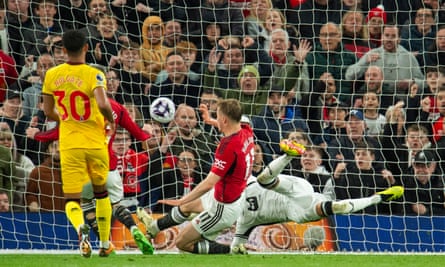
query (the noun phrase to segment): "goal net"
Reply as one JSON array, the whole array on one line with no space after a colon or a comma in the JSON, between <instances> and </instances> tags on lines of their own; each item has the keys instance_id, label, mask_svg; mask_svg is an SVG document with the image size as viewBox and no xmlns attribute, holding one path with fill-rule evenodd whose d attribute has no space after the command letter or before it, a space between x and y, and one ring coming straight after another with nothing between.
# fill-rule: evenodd
<instances>
[{"instance_id":1,"label":"goal net","mask_svg":"<svg viewBox=\"0 0 445 267\"><path fill-rule=\"evenodd\" d=\"M243 113L242 122L253 127L256 143L253 174L257 175L274 159L282 155L279 144L282 139L291 139L306 146L306 153L293 159L281 173L306 179L317 192L332 200L369 197L392 186L403 186L405 191L402 197L388 203L380 203L350 215L333 215L310 223L288 222L258 227L251 233L247 247L254 251L414 251L443 252L445 248L445 200L443 123L445 91L445 7L441 1L309 0L276 1L272 0L132 1L22 0L4 2L0 11L0 233L0 249L78 249L78 235L65 217L58 147L54 137L56 123L46 118L42 108L41 93L46 70L67 62L62 39L63 33L75 28L85 34L88 50L85 57L86 63L100 69L106 76L108 97L125 107L132 120L152 138L143 141L125 131L118 131L111 149L117 158L116 167L122 177L124 197L121 203L134 212L139 205L157 216L165 215L172 207L159 204L157 200L178 198L190 192L209 173L218 143L222 136L217 127L204 122L199 105L204 104L215 119L218 99L234 98L240 101ZM137 249L128 230L114 218L110 237L118 249ZM175 251L174 240L183 225L162 232L153 241L159 251ZM164 108L152 117L149 105L160 97L170 98L177 110L172 120ZM219 242L230 244L235 230L229 229L217 237ZM146 229L133 215L139 227ZM80 119L86 114L77 114Z\"/></svg>"}]
</instances>

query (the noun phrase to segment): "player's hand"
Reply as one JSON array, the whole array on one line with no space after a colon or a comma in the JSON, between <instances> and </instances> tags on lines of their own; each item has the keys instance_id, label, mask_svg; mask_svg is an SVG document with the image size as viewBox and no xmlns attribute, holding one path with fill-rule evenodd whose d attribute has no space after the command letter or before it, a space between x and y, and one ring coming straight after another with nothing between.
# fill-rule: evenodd
<instances>
[{"instance_id":1,"label":"player's hand","mask_svg":"<svg viewBox=\"0 0 445 267\"><path fill-rule=\"evenodd\" d=\"M178 206L182 204L180 199L173 200L171 199L162 199L164 200L159 200L158 203L163 204L169 205L172 206Z\"/></svg>"}]
</instances>

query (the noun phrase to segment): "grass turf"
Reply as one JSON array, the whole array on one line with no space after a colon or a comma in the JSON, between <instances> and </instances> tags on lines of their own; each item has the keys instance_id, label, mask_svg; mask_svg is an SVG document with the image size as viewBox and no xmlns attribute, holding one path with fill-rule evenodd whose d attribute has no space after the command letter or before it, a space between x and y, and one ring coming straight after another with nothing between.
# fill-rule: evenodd
<instances>
[{"instance_id":1,"label":"grass turf","mask_svg":"<svg viewBox=\"0 0 445 267\"><path fill-rule=\"evenodd\" d=\"M180 254L160 254L149 256L133 254L113 255L107 258L100 258L96 255L89 259L83 258L79 255L69 254L0 254L1 266L29 266L38 267L43 266L68 267L87 266L91 267L100 266L109 267L124 266L177 267L198 267L202 266L223 267L235 267L239 266L248 267L277 266L281 267L288 266L320 266L327 267L331 266L350 267L354 266L367 267L386 266L390 267L399 266L407 267L430 266L442 266L445 261L445 254L340 254L331 253L327 254L266 254L262 255L258 254L248 255L202 255Z\"/></svg>"}]
</instances>

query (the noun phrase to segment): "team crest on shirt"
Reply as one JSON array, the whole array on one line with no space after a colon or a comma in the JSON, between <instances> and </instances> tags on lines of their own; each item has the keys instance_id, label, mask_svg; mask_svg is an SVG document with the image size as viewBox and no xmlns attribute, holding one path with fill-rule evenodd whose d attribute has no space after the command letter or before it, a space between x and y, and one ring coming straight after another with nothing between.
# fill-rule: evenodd
<instances>
[{"instance_id":1,"label":"team crest on shirt","mask_svg":"<svg viewBox=\"0 0 445 267\"><path fill-rule=\"evenodd\" d=\"M219 159L215 159L214 165L217 169L224 170L225 168L225 164L226 166L227 162Z\"/></svg>"}]
</instances>

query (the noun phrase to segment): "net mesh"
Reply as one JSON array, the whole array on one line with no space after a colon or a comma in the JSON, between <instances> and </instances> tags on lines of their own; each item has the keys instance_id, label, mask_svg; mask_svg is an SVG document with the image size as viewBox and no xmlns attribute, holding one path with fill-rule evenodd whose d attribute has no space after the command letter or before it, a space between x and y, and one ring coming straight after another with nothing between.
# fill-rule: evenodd
<instances>
[{"instance_id":1,"label":"net mesh","mask_svg":"<svg viewBox=\"0 0 445 267\"><path fill-rule=\"evenodd\" d=\"M206 104L214 118L217 99L234 98L240 100L244 114L254 130L257 145L254 175L282 153L278 144L282 138L293 139L309 147L305 156L293 160L282 173L307 178L320 193L326 189L326 181L333 181L333 191L338 199L366 197L391 185L404 185L405 193L402 200L370 207L352 216L335 216L321 223L331 239L322 250L444 251L445 230L443 219L445 212L442 137L443 132L444 98L445 10L442 1L347 1L297 0L287 1L259 0L147 1L63 0L18 1L4 2L0 12L0 102L0 153L1 189L11 201L8 213L0 213L2 248L29 248L58 249L77 247L77 236L64 218L59 164L48 142L35 141L35 133L54 129L55 124L44 117L40 97L44 76L48 69L67 60L62 48L61 34L73 28L85 33L89 47L85 62L103 69L106 74L109 96L126 107L137 124L154 136L145 143L134 139L116 142L113 148L118 154L118 167L124 183L124 201L133 211L137 204L157 213L167 212L171 207L157 204L157 200L180 197L194 188L209 172L220 135L215 127L205 124L198 109L199 104ZM151 119L149 106L157 97L169 97L177 107L173 122L163 124ZM302 243L281 240L278 236L303 238L302 228L287 225L268 241L293 244L272 249L299 250ZM263 238L267 230L257 230L253 236ZM123 236L119 224L114 235ZM164 143L175 134L171 144ZM254 239L251 244L261 247Z\"/></svg>"}]
</instances>

